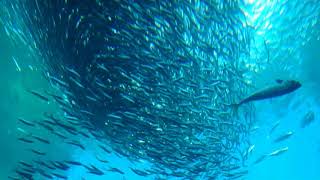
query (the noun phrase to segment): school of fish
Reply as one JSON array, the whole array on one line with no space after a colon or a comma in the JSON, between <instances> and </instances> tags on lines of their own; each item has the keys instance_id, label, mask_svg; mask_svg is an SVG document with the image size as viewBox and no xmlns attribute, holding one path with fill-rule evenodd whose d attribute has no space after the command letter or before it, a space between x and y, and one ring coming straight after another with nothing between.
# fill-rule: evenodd
<instances>
[{"instance_id":1,"label":"school of fish","mask_svg":"<svg viewBox=\"0 0 320 180\"><path fill-rule=\"evenodd\" d=\"M157 179L179 178L184 179L241 179L248 173L246 161L255 146L251 144L249 136L254 124L254 109L251 103L241 105L241 113L232 111L228 104L233 104L252 92L252 86L243 75L249 71L245 65L245 59L250 53L251 27L246 24L246 19L240 3L236 1L165 1L150 0L146 1L116 0L84 0L77 2L67 0L47 1L31 0L27 2L20 0L10 0L0 3L4 7L6 14L1 20L7 33L23 42L34 52L42 64L42 75L51 83L53 90L40 91L27 89L27 93L42 101L58 103L62 112L45 112L41 120L30 120L18 117L23 135L18 140L26 144L39 143L49 145L53 141L35 134L36 128L42 128L58 138L64 143L85 151L87 147L83 144L82 139L94 139L99 142L99 148L107 154L113 152L133 162L144 160L153 164L150 169L137 169L132 166L131 171L142 177L153 176ZM68 179L63 173L73 166L82 166L90 173L99 176L109 173L125 174L120 167L111 167L106 171L93 165L71 160L58 161L45 159L47 153L34 147L27 150L40 157L31 162L21 161L11 179L33 179L34 174L39 174L47 179ZM261 160L268 156L275 156L288 150L287 146L263 156ZM290 131L274 141L279 142L287 139L294 133ZM301 126L306 127L315 117L310 115ZM108 164L110 162L102 156L97 157L98 161Z\"/></svg>"}]
</instances>

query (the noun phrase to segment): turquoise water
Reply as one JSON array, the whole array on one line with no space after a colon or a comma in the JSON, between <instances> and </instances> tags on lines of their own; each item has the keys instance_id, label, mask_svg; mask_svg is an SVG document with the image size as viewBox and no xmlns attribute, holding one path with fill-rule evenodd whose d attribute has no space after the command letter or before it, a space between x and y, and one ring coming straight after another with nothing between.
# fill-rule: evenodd
<instances>
[{"instance_id":1,"label":"turquoise water","mask_svg":"<svg viewBox=\"0 0 320 180\"><path fill-rule=\"evenodd\" d=\"M221 41L220 47L229 47L229 42L237 48L242 47L248 48L249 52L244 53L240 50L233 54L236 62L245 62L238 67L246 72L242 77L254 88L238 87L239 91L243 90L247 94L270 85L274 85L276 79L297 79L302 83L302 87L295 92L282 97L269 99L252 103L254 107L254 121L250 124L249 135L245 137L249 144L243 143L239 149L246 151L250 146L254 145L252 152L242 165L241 169L248 170L247 174L239 178L254 180L272 179L315 180L320 179L320 139L318 135L320 125L319 112L320 96L319 92L320 86L320 56L319 52L320 42L319 20L320 4L316 1L245 1L240 3L241 12L245 14L245 19L240 18L239 22L247 22L246 26L235 25L236 32L249 29L250 44L238 38L227 41ZM35 123L44 119L45 112L57 113L61 117L65 116L65 112L56 101L45 102L26 91L33 90L40 92L50 91L62 96L66 94L64 89L60 89L42 73L50 70L51 74L64 72L59 66L76 67L82 63L87 54L78 55L76 60L72 59L72 53L65 55L49 56L59 51L54 50L60 36L65 37L59 33L45 40L36 32L42 32L46 24L30 26L25 18L28 11L19 12L15 9L10 9L9 1L3 0L1 23L0 33L1 93L0 113L2 118L0 125L1 129L0 134L1 149L0 162L0 179L7 179L8 175L13 175L19 161L30 162L37 159L47 162L52 161L76 160L88 165L93 165L104 171L105 175L101 176L89 174L86 168L79 166L71 166L68 170L59 172L70 179L155 179L157 175L151 175L147 177L138 176L129 168L146 169L152 167L152 163L146 158L132 160L117 154L118 150L115 147L112 153L106 153L98 147L101 142L108 141L108 136L100 141L98 138L77 136L78 140L85 146L85 150L72 146L45 129L41 128L30 129L19 122L18 118L22 117ZM50 139L50 146L41 143L29 144L21 143L17 138L31 135L29 133ZM187 32L185 36L187 47L198 44L189 39L195 38L197 33L207 34L204 30L186 25ZM288 147L288 151L278 156L268 157L260 163L254 164L257 158L283 147ZM315 114L314 121L304 128L300 127L304 117L310 111ZM294 132L291 137L278 143L272 142L279 136L290 131ZM199 172L199 178L186 174L185 179L213 179L206 176L209 172ZM202 17L200 0L190 3ZM43 157L30 153L30 148L36 148L47 154ZM122 170L124 174L108 171L112 166ZM136 51L142 50L136 54L142 54L144 46L135 43ZM46 179L38 173L34 173L33 179ZM135 140L129 139L123 142L121 148L127 148L125 144ZM270 135L270 130L277 121L279 125ZM224 55L211 54L209 50L205 57L210 56L219 57ZM164 175L163 179L180 179ZM225 176L221 176L215 179L232 179ZM39 53L44 47L48 49L43 54ZM110 162L103 163L97 159L103 159ZM251 110L243 108L239 113ZM200 56L204 55L195 53L190 56ZM13 5L22 1L12 1ZM159 77L158 82L166 82ZM90 43L88 47L96 47ZM189 65L181 62L181 66ZM114 144L106 147L111 149ZM190 65L191 70L196 65ZM53 65L56 60L58 66ZM83 104L90 104L89 100ZM81 99L81 94L76 98ZM196 17L200 23L200 17ZM204 26L202 22L199 27ZM124 65L122 68L130 67ZM119 78L119 81L126 81ZM141 29L146 28L141 25ZM50 65L55 68L50 69Z\"/></svg>"}]
</instances>

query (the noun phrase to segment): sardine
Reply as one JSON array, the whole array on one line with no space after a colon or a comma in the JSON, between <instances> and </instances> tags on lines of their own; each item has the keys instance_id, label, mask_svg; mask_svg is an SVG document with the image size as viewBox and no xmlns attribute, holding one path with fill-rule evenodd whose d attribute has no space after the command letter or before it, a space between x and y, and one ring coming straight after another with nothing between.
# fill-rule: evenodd
<instances>
[{"instance_id":1,"label":"sardine","mask_svg":"<svg viewBox=\"0 0 320 180\"><path fill-rule=\"evenodd\" d=\"M287 151L288 151L289 148L287 147L283 147L285 148L281 148L272 152L269 154L267 155L270 156L277 156L282 154Z\"/></svg>"},{"instance_id":2,"label":"sardine","mask_svg":"<svg viewBox=\"0 0 320 180\"><path fill-rule=\"evenodd\" d=\"M273 141L277 143L283 141L287 139L293 135L293 132L291 131L288 132L280 136Z\"/></svg>"}]
</instances>

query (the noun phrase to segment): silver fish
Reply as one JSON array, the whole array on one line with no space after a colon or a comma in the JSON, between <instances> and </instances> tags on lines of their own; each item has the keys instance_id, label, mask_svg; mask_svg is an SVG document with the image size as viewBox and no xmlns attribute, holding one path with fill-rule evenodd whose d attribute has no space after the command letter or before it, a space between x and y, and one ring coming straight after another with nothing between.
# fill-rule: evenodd
<instances>
[{"instance_id":1,"label":"silver fish","mask_svg":"<svg viewBox=\"0 0 320 180\"><path fill-rule=\"evenodd\" d=\"M272 152L269 154L267 155L270 156L278 156L282 154L287 151L288 151L289 148L287 147L283 147L285 148L281 148Z\"/></svg>"},{"instance_id":2,"label":"silver fish","mask_svg":"<svg viewBox=\"0 0 320 180\"><path fill-rule=\"evenodd\" d=\"M293 132L291 131L288 132L276 138L274 141L276 143L283 141L287 139L293 135Z\"/></svg>"}]
</instances>

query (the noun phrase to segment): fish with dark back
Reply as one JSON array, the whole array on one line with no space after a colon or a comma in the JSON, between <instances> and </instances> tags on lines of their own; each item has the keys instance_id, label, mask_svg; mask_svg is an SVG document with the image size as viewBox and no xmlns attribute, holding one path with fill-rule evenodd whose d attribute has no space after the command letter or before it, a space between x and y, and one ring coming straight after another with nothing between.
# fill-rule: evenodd
<instances>
[{"instance_id":1,"label":"fish with dark back","mask_svg":"<svg viewBox=\"0 0 320 180\"><path fill-rule=\"evenodd\" d=\"M282 96L288 94L292 92L293 92L301 87L301 83L297 81L293 80L276 80L277 84L273 86L265 88L254 93L245 98L238 103L234 104L232 104L232 108L233 107L236 109L243 104L254 101L267 99Z\"/></svg>"}]
</instances>

